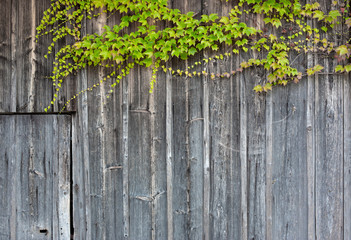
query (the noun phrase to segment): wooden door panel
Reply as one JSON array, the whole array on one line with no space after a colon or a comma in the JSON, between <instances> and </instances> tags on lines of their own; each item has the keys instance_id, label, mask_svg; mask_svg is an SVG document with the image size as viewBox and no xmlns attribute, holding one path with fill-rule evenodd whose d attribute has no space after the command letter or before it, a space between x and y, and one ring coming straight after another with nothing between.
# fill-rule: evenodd
<instances>
[{"instance_id":1,"label":"wooden door panel","mask_svg":"<svg viewBox=\"0 0 351 240\"><path fill-rule=\"evenodd\" d=\"M70 191L71 127L71 117L63 115L0 115L0 221L0 239L70 239Z\"/></svg>"}]
</instances>

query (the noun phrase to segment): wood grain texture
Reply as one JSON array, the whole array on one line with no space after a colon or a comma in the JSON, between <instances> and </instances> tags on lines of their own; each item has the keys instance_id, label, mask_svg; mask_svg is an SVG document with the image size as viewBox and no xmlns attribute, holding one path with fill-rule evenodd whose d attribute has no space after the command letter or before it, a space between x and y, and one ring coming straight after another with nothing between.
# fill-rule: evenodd
<instances>
[{"instance_id":1,"label":"wood grain texture","mask_svg":"<svg viewBox=\"0 0 351 240\"><path fill-rule=\"evenodd\" d=\"M151 117L149 97L149 79L151 79L151 74L150 70L146 70L137 67L132 72L129 78L129 97L130 101L129 106L129 129L128 131L129 135L128 139L129 151L129 179L128 181L129 187L130 239L151 239L152 217L151 218L152 208L151 175L151 136L150 125Z\"/></svg>"},{"instance_id":2,"label":"wood grain texture","mask_svg":"<svg viewBox=\"0 0 351 240\"><path fill-rule=\"evenodd\" d=\"M52 82L50 78L52 74L54 55L52 54L46 58L42 57L47 53L47 49L52 40L52 36L43 36L39 38L37 44L35 38L36 32L36 28L40 23L43 13L50 5L50 1L44 0L31 0L7 1L1 1L1 12L0 23L2 31L0 42L0 62L1 60L0 75L2 80L0 83L0 112L44 112L45 107L49 105L53 97L53 91ZM55 111L59 111L65 103L76 91L76 81L64 81L62 91L59 95L58 100L49 112ZM75 109L74 102L67 107L66 111L71 111Z\"/></svg>"},{"instance_id":3,"label":"wood grain texture","mask_svg":"<svg viewBox=\"0 0 351 240\"><path fill-rule=\"evenodd\" d=\"M344 159L343 157L344 162L343 169L344 173L343 193L343 197L344 207L343 211L344 220L343 225L344 231L343 235L345 240L351 240L351 201L348 200L351 199L351 139L351 121L350 123L351 117L351 105L347 103L349 102L344 100L344 104L343 108L344 114L344 143ZM349 80L349 76L345 76L343 81L344 85L344 92L343 99L351 99L351 86Z\"/></svg>"},{"instance_id":4,"label":"wood grain texture","mask_svg":"<svg viewBox=\"0 0 351 240\"><path fill-rule=\"evenodd\" d=\"M7 0L1 2L0 9L0 28L2 32L0 36L0 80L1 78L0 87L0 112L6 112L10 111L11 107L11 103L10 99L12 87L11 80L11 49L12 45L11 40L11 11L8 9L11 9L11 0Z\"/></svg>"},{"instance_id":5,"label":"wood grain texture","mask_svg":"<svg viewBox=\"0 0 351 240\"><path fill-rule=\"evenodd\" d=\"M315 97L316 106L315 110L317 118L316 125L316 216L316 238L323 238L343 239L343 198L343 138L339 136L343 136L343 83L338 76L319 76L315 88L316 92ZM333 67L333 61L324 60L326 71Z\"/></svg>"},{"instance_id":6,"label":"wood grain texture","mask_svg":"<svg viewBox=\"0 0 351 240\"><path fill-rule=\"evenodd\" d=\"M2 225L1 239L70 239L70 158L71 154L70 150L71 122L70 116L41 116L37 115L15 116L7 116L1 115L0 120L1 125L0 142L2 147L0 151L1 163L4 168L1 172L2 186L0 190L2 214L1 212Z\"/></svg>"},{"instance_id":7,"label":"wood grain texture","mask_svg":"<svg viewBox=\"0 0 351 240\"><path fill-rule=\"evenodd\" d=\"M243 86L246 98L252 100L246 102L246 113L242 112L243 108L239 115L247 114L247 127L246 131L247 139L247 158L248 198L247 214L248 230L248 239L265 239L266 233L266 203L265 199L266 183L266 165L265 161L266 147L266 128L265 124L266 120L266 110L265 97L257 94L251 90L264 79L265 75L261 68L254 71L251 71L245 74L245 79L250 79L249 81L245 81Z\"/></svg>"},{"instance_id":8,"label":"wood grain texture","mask_svg":"<svg viewBox=\"0 0 351 240\"><path fill-rule=\"evenodd\" d=\"M9 115L0 115L0 239L61 239L69 239L69 233L76 239L256 239L351 239L350 175L350 108L348 101L351 93L348 75L321 75L304 79L297 85L278 87L268 94L257 94L251 90L265 79L265 72L258 68L249 69L230 77L212 79L208 76L180 77L158 72L154 93L149 94L150 69L138 67L115 88L109 99L105 99L113 79L82 95L68 110L78 110L70 116L37 115L33 112L41 112L52 97L51 81L44 76L50 75L52 58L42 58L51 37L43 37L36 46L32 38L35 26L40 20L40 13L50 4L49 0L12 1L2 0L0 9L0 113ZM53 110L58 111L71 93L87 88L105 76L109 71L97 67L84 70L68 80ZM179 9L183 12L193 11L197 19L203 14L218 13L225 16L233 3L222 1L173 0L169 3L171 7ZM231 58L217 59L193 70L218 74L237 70L241 61L259 57L257 53L248 52ZM299 70L321 63L330 73L336 63L331 59L324 59L300 54L290 58ZM119 21L118 16L101 15L98 19L83 24L82 34L98 32L104 24L113 25ZM172 59L168 66L183 70L205 57L211 56L212 52L206 51L186 61ZM72 164L69 160L70 151L71 117L72 121ZM330 1L323 1L322 7L330 11ZM227 47L222 47L221 53L231 50Z\"/></svg>"},{"instance_id":9,"label":"wood grain texture","mask_svg":"<svg viewBox=\"0 0 351 240\"><path fill-rule=\"evenodd\" d=\"M151 157L152 191L152 226L153 234L152 239L167 239L168 234L167 233L168 224L167 217L167 159L166 125L166 105L167 91L166 80L167 76L163 73L159 73L155 87L161 91L155 91L150 97L151 129L151 139L152 143L151 148Z\"/></svg>"}]
</instances>

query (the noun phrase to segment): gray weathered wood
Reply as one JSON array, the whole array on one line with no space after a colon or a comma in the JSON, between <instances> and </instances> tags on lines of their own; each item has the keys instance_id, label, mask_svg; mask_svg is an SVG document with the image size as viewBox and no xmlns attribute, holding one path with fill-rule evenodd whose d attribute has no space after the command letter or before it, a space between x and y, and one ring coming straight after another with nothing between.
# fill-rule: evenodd
<instances>
[{"instance_id":1,"label":"gray weathered wood","mask_svg":"<svg viewBox=\"0 0 351 240\"><path fill-rule=\"evenodd\" d=\"M155 88L161 91L154 91L150 98L150 105L151 121L150 125L151 133L151 177L152 181L151 185L152 195L151 193L152 201L152 228L153 232L152 239L156 239L160 240L167 239L167 172L167 158L166 125L166 104L167 93L166 80L167 76L163 73L158 73L158 80L155 85Z\"/></svg>"},{"instance_id":2,"label":"gray weathered wood","mask_svg":"<svg viewBox=\"0 0 351 240\"><path fill-rule=\"evenodd\" d=\"M72 163L70 163L70 117L49 115L29 116L35 112L41 112L52 98L53 91L50 78L53 56L42 58L52 37L43 37L35 46L33 35L42 13L50 4L49 0L12 1L2 0L0 7L0 112L10 115L21 112L29 115L0 116L0 210L0 239L60 239L69 239L69 233L76 239L288 239L350 239L351 227L350 186L350 108L348 102L350 95L349 76L325 74L301 80L300 84L274 88L270 93L258 95L251 89L265 79L265 73L258 68L250 69L231 77L212 80L209 76L178 77L158 72L154 93L149 94L150 69L138 67L115 88L109 99L106 99L112 80L108 80L92 91L83 94L67 110L77 110L72 116ZM67 80L58 101L52 111L58 111L71 94L91 86L111 71L97 67L84 70ZM173 8L179 8L182 12L193 11L197 19L203 14L218 13L225 16L233 3L222 1L177 0L171 3ZM216 59L189 71L223 73L238 69L240 61L258 57L256 53L250 52L222 60ZM322 64L327 72L331 72L336 63L332 60L297 54L290 59L300 71L317 63ZM108 18L104 15L83 25L82 33L99 32L104 24L112 25L119 21L118 16ZM211 57L212 51L206 51L185 61L173 58L168 66L183 70L205 57ZM322 1L323 10L330 9L330 1ZM231 50L223 46L220 53ZM70 204L74 207L70 216ZM70 165L73 172L70 180Z\"/></svg>"},{"instance_id":3,"label":"gray weathered wood","mask_svg":"<svg viewBox=\"0 0 351 240\"><path fill-rule=\"evenodd\" d=\"M246 102L247 126L246 130L247 132L247 154L248 196L248 214L247 218L248 226L248 239L266 239L266 203L265 199L266 183L266 176L265 157L266 151L265 144L266 132L265 123L266 119L265 104L265 96L256 94L252 89L265 78L264 71L258 68L253 71L251 71L245 74L245 79L251 79L244 82L244 91L247 99L252 99ZM240 116L244 114L241 110Z\"/></svg>"},{"instance_id":4,"label":"gray weathered wood","mask_svg":"<svg viewBox=\"0 0 351 240\"><path fill-rule=\"evenodd\" d=\"M172 124L173 126L173 135L172 144L173 151L172 166L173 170L172 181L172 188L173 195L172 199L173 219L173 234L172 239L177 240L188 239L189 233L188 223L189 215L189 173L188 169L189 147L189 137L187 124L189 121L189 79L183 75L182 77L174 77L172 80L172 94L173 114L172 112L173 120ZM172 2L172 8L177 8L183 13L188 10L188 1L184 0L180 0ZM181 61L176 59L172 61L172 68L176 69L185 70L188 65L188 61Z\"/></svg>"},{"instance_id":5,"label":"gray weathered wood","mask_svg":"<svg viewBox=\"0 0 351 240\"><path fill-rule=\"evenodd\" d=\"M90 227L91 223L91 215L90 211L91 207L90 196L90 191L89 187L90 185L89 153L88 116L87 93L83 93L78 101L77 106L80 110L80 114L73 115L72 120L72 156L72 167L73 175L72 173L73 189L72 188L73 196L73 216L74 239L91 239ZM87 87L87 70L82 70L78 77L80 87L84 89Z\"/></svg>"},{"instance_id":6,"label":"gray weathered wood","mask_svg":"<svg viewBox=\"0 0 351 240\"><path fill-rule=\"evenodd\" d=\"M291 85L277 90L273 97L273 108L272 131L273 137L272 180L272 192L274 200L272 207L273 224L272 227L274 239L307 239L307 213L308 211L307 204L307 193L306 150L306 134L307 130L305 126L306 122L305 114L306 110L305 100L306 94L306 80L298 85Z\"/></svg>"},{"instance_id":7,"label":"gray weathered wood","mask_svg":"<svg viewBox=\"0 0 351 240\"><path fill-rule=\"evenodd\" d=\"M166 176L167 192L167 215L166 213L167 219L167 239L169 240L173 239L173 169L172 165L174 153L173 155L173 140L172 142L173 136L173 117L172 94L172 79L169 73L166 76L166 130L165 128L166 136L166 170L167 178Z\"/></svg>"},{"instance_id":8,"label":"gray weathered wood","mask_svg":"<svg viewBox=\"0 0 351 240\"><path fill-rule=\"evenodd\" d=\"M2 225L1 239L15 239L70 239L70 164L71 154L70 150L71 122L70 116L56 116L52 115L44 116L38 115L8 116L0 115L0 143L2 147L0 151L1 163L5 168L1 171L2 186L0 190L2 212L0 217L3 221Z\"/></svg>"},{"instance_id":9,"label":"gray weathered wood","mask_svg":"<svg viewBox=\"0 0 351 240\"><path fill-rule=\"evenodd\" d=\"M324 238L343 239L343 206L344 202L343 191L343 137L343 102L342 98L343 94L343 83L340 78L335 76L324 75L318 77L315 87L315 96L316 141L316 225L316 238ZM327 73L333 66L332 60L322 60L325 66Z\"/></svg>"},{"instance_id":10,"label":"gray weathered wood","mask_svg":"<svg viewBox=\"0 0 351 240\"><path fill-rule=\"evenodd\" d=\"M132 72L129 78L129 97L130 101L129 106L129 130L128 128L129 136L128 142L129 148L129 187L130 239L151 239L152 218L151 215L152 198L151 185L151 169L150 165L151 161L151 134L149 126L150 126L151 114L149 107L149 96L149 81L151 78L151 74L150 70L145 70L137 66Z\"/></svg>"},{"instance_id":11,"label":"gray weathered wood","mask_svg":"<svg viewBox=\"0 0 351 240\"><path fill-rule=\"evenodd\" d=\"M343 125L344 131L344 150L343 148L344 155L343 172L344 170L343 176L344 180L343 187L344 185L343 191L344 207L343 211L344 220L343 225L344 231L343 235L345 240L351 240L351 201L348 200L351 199L351 187L350 189L351 183L351 120L351 106L346 99L351 99L351 86L349 80L350 75L346 74L349 76L345 76L343 81L344 85L344 96L343 94L344 102L343 110L344 112L344 127Z\"/></svg>"},{"instance_id":12,"label":"gray weathered wood","mask_svg":"<svg viewBox=\"0 0 351 240\"><path fill-rule=\"evenodd\" d=\"M8 10L11 9L11 0L7 0L1 2L0 9L0 28L2 32L0 36L0 80L1 78L0 87L0 112L5 112L10 111L10 107L11 103L10 99L12 87L11 76L11 21L11 11Z\"/></svg>"}]
</instances>

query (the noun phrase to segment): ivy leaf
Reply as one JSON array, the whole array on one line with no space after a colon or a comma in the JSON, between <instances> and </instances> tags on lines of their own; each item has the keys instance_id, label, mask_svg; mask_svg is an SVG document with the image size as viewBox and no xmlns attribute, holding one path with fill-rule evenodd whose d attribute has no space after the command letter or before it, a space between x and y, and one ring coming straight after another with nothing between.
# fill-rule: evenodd
<instances>
[{"instance_id":1,"label":"ivy leaf","mask_svg":"<svg viewBox=\"0 0 351 240\"><path fill-rule=\"evenodd\" d=\"M268 82L268 84L267 82L263 88L263 89L266 93L268 90L272 90L272 84Z\"/></svg>"},{"instance_id":2,"label":"ivy leaf","mask_svg":"<svg viewBox=\"0 0 351 240\"><path fill-rule=\"evenodd\" d=\"M194 55L197 51L197 49L193 47L192 46L189 50L189 55Z\"/></svg>"},{"instance_id":3,"label":"ivy leaf","mask_svg":"<svg viewBox=\"0 0 351 240\"><path fill-rule=\"evenodd\" d=\"M102 55L103 59L104 60L109 59L111 56L111 52L109 51L102 51L100 54L101 57Z\"/></svg>"},{"instance_id":4,"label":"ivy leaf","mask_svg":"<svg viewBox=\"0 0 351 240\"><path fill-rule=\"evenodd\" d=\"M339 65L335 67L335 72L343 72L344 71L344 67L341 65Z\"/></svg>"},{"instance_id":5,"label":"ivy leaf","mask_svg":"<svg viewBox=\"0 0 351 240\"><path fill-rule=\"evenodd\" d=\"M218 19L218 15L216 14L210 14L209 17L210 22L211 21L216 21L214 20Z\"/></svg>"},{"instance_id":6,"label":"ivy leaf","mask_svg":"<svg viewBox=\"0 0 351 240\"><path fill-rule=\"evenodd\" d=\"M209 22L209 16L207 15L202 15L201 20L201 22L205 22L205 23Z\"/></svg>"},{"instance_id":7,"label":"ivy leaf","mask_svg":"<svg viewBox=\"0 0 351 240\"><path fill-rule=\"evenodd\" d=\"M351 70L351 65L349 64L350 65L346 65L345 68L346 72L350 72Z\"/></svg>"},{"instance_id":8,"label":"ivy leaf","mask_svg":"<svg viewBox=\"0 0 351 240\"><path fill-rule=\"evenodd\" d=\"M327 32L328 28L324 26L322 26L321 29L325 32Z\"/></svg>"},{"instance_id":9,"label":"ivy leaf","mask_svg":"<svg viewBox=\"0 0 351 240\"><path fill-rule=\"evenodd\" d=\"M259 93L260 93L264 90L263 89L261 85L258 85L254 87L253 90Z\"/></svg>"},{"instance_id":10,"label":"ivy leaf","mask_svg":"<svg viewBox=\"0 0 351 240\"><path fill-rule=\"evenodd\" d=\"M337 10L333 10L329 12L329 16L333 19L335 19L340 16L341 16L340 12Z\"/></svg>"},{"instance_id":11,"label":"ivy leaf","mask_svg":"<svg viewBox=\"0 0 351 240\"><path fill-rule=\"evenodd\" d=\"M349 51L347 47L348 46L342 45L340 46L336 49L337 54L340 56L344 55L349 53Z\"/></svg>"},{"instance_id":12,"label":"ivy leaf","mask_svg":"<svg viewBox=\"0 0 351 240\"><path fill-rule=\"evenodd\" d=\"M323 20L325 17L323 12L319 10L318 10L314 11L314 13L313 18L317 18L319 22L320 21Z\"/></svg>"},{"instance_id":13,"label":"ivy leaf","mask_svg":"<svg viewBox=\"0 0 351 240\"><path fill-rule=\"evenodd\" d=\"M225 24L226 26L229 22L229 18L225 16L221 18L219 22L221 22Z\"/></svg>"},{"instance_id":14,"label":"ivy leaf","mask_svg":"<svg viewBox=\"0 0 351 240\"><path fill-rule=\"evenodd\" d=\"M320 65L317 65L311 68L307 69L307 75L309 76L321 71L323 68L324 70L324 67Z\"/></svg>"},{"instance_id":15,"label":"ivy leaf","mask_svg":"<svg viewBox=\"0 0 351 240\"><path fill-rule=\"evenodd\" d=\"M103 28L107 31L111 31L111 28L107 25L106 24Z\"/></svg>"}]
</instances>

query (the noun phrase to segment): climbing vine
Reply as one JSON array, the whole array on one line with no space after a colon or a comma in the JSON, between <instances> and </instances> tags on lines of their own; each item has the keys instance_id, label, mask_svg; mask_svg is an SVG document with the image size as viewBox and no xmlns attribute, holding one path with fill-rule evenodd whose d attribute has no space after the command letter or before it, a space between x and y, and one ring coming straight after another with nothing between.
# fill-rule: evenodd
<instances>
[{"instance_id":1,"label":"climbing vine","mask_svg":"<svg viewBox=\"0 0 351 240\"><path fill-rule=\"evenodd\" d=\"M351 68L349 61L351 50L349 33L342 30L351 26L351 18L348 10L350 6L348 1L333 1L328 11L322 11L320 4L316 1L303 5L297 0L239 0L226 17L215 14L197 16L194 12L181 13L178 9L168 8L166 0L57 0L52 2L50 8L46 10L40 24L37 28L37 38L49 34L53 35L52 43L48 48L48 54L55 54L53 73L51 77L55 88L55 93L51 105L57 100L58 94L65 78L71 74L92 65L112 69L108 75L91 86L78 93L66 103L65 107L80 94L93 89L108 79L114 79L110 93L119 81L138 65L152 68L152 76L150 80L150 91L153 90L157 72L161 70L174 75L191 77L197 75L204 75L212 78L227 78L250 67L261 67L267 71L267 80L253 89L257 92L265 92L271 90L273 85L285 85L291 82L297 83L305 75L312 75L323 71L323 66L317 64L310 68L300 71L292 66L288 56L295 54L321 54L325 56L334 56L339 64L334 68L335 73L350 72ZM205 64L215 59L222 60L236 54L249 51L262 52L259 56L242 62L236 70L220 73L209 72L205 70L195 71L195 66ZM103 33L82 34L81 30L84 22L100 16L102 14L121 16L119 23L113 26L105 25ZM173 69L165 64L172 58L184 60L205 50L212 52L212 56L196 62L186 69ZM55 51L58 40L72 37L72 44L68 44ZM231 50L222 54L218 52L225 44ZM48 106L45 111L51 108Z\"/></svg>"}]
</instances>

